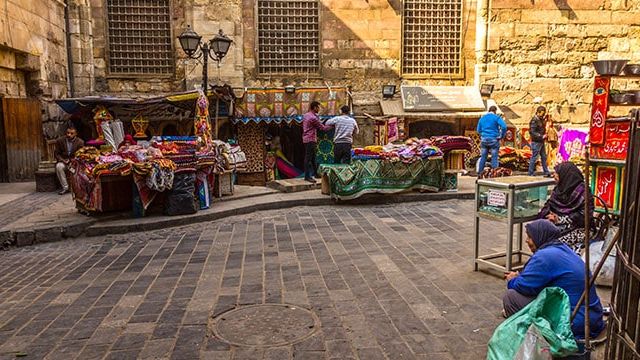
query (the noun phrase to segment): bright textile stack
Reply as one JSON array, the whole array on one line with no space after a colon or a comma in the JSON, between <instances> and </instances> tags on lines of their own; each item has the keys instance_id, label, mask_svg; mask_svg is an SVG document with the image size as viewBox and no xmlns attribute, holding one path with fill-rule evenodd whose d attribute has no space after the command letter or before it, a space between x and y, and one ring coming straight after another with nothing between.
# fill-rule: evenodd
<instances>
[{"instance_id":1,"label":"bright textile stack","mask_svg":"<svg viewBox=\"0 0 640 360\"><path fill-rule=\"evenodd\" d=\"M144 149L140 146L135 145L121 148L118 152L104 153L93 147L84 147L77 151L70 165L71 171L71 184L74 198L84 211L102 211L102 190L101 177L106 176L129 176L133 171L135 183L141 196L142 203L145 208L150 204L154 197L156 192L171 189L173 182L173 176L176 166L171 160L163 158L161 152L153 148ZM109 196L119 196L119 194L109 194Z\"/></svg>"},{"instance_id":2,"label":"bright textile stack","mask_svg":"<svg viewBox=\"0 0 640 360\"><path fill-rule=\"evenodd\" d=\"M512 147L501 147L499 154L499 161L502 167L517 171L527 171L528 169L530 159L532 155L530 149L516 149Z\"/></svg>"},{"instance_id":3,"label":"bright textile stack","mask_svg":"<svg viewBox=\"0 0 640 360\"><path fill-rule=\"evenodd\" d=\"M472 139L468 137L464 136L435 136L430 138L433 144L439 148L445 154L452 150L459 150L472 151Z\"/></svg>"},{"instance_id":4,"label":"bright textile stack","mask_svg":"<svg viewBox=\"0 0 640 360\"><path fill-rule=\"evenodd\" d=\"M442 151L429 140L412 138L408 140L403 144L388 144L384 146L370 146L363 148L355 148L352 152L352 159L360 160L383 159L393 161L401 161L405 163L411 163L422 159L435 158L439 158L443 155Z\"/></svg>"},{"instance_id":5,"label":"bright textile stack","mask_svg":"<svg viewBox=\"0 0 640 360\"><path fill-rule=\"evenodd\" d=\"M198 161L196 156L197 148L197 141L195 137L183 136L164 136L160 137L154 137L152 140L152 146L160 150L165 158L172 160L176 165L176 173L185 172L195 172L198 165Z\"/></svg>"}]
</instances>

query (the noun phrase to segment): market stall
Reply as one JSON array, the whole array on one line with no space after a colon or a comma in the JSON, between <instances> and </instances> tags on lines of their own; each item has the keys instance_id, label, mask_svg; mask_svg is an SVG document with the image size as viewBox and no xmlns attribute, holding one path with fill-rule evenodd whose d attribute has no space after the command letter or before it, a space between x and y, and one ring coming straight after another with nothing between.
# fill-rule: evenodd
<instances>
[{"instance_id":1,"label":"market stall","mask_svg":"<svg viewBox=\"0 0 640 360\"><path fill-rule=\"evenodd\" d=\"M194 132L195 136L155 136L139 144L127 144L115 147L110 140L102 142L100 138L86 143L93 144L78 151L71 163L71 187L78 209L84 212L99 212L132 209L135 216L144 216L146 211L159 194L163 194L162 199L163 212L169 215L176 215L192 213L210 207L214 194L233 193L233 183L230 177L237 167L243 168L244 155L239 147L213 139L208 110L209 108L208 98L201 92L195 107ZM105 129L113 121L112 117L105 108L101 107L96 113L101 118L95 125ZM105 132L102 136L106 139L110 136Z\"/></svg>"},{"instance_id":2,"label":"market stall","mask_svg":"<svg viewBox=\"0 0 640 360\"><path fill-rule=\"evenodd\" d=\"M469 139L462 137L448 137L428 139L410 139L401 144L390 144L383 146L371 146L353 149L352 163L348 165L338 164L322 164L319 171L322 176L324 192L333 198L341 200L347 200L354 199L369 193L396 193L411 190L418 190L436 192L445 189L445 176L444 151L435 144L442 146L447 152L469 148Z\"/></svg>"},{"instance_id":3,"label":"market stall","mask_svg":"<svg viewBox=\"0 0 640 360\"><path fill-rule=\"evenodd\" d=\"M321 103L320 120L326 120L337 115L341 106L350 104L350 99L346 88L273 88L269 89L247 89L236 104L233 122L236 127L237 139L246 156L246 165L244 170L238 172L238 184L264 186L267 182L275 179L296 177L301 174L304 164L304 148L302 142L302 120L311 102L317 101ZM322 132L318 131L318 150L316 156L318 164L333 163L333 132Z\"/></svg>"}]
</instances>

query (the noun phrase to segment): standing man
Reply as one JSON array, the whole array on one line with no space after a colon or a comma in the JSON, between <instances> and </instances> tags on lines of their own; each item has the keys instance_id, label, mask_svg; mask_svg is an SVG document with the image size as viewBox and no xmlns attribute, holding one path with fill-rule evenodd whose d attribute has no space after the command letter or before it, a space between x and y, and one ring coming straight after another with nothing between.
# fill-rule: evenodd
<instances>
[{"instance_id":1,"label":"standing man","mask_svg":"<svg viewBox=\"0 0 640 360\"><path fill-rule=\"evenodd\" d=\"M305 176L305 180L312 183L316 183L315 179L317 168L316 158L317 144L317 130L327 131L332 128L321 123L318 115L320 108L320 102L314 101L309 105L309 110L303 117L303 132L302 137L305 150L304 168Z\"/></svg>"},{"instance_id":2,"label":"standing man","mask_svg":"<svg viewBox=\"0 0 640 360\"><path fill-rule=\"evenodd\" d=\"M350 164L351 160L351 152L353 140L353 136L359 132L359 129L355 120L355 119L349 116L350 110L349 106L345 105L340 108L341 114L327 121L326 125L335 127L334 142L334 163L338 164Z\"/></svg>"},{"instance_id":3,"label":"standing man","mask_svg":"<svg viewBox=\"0 0 640 360\"><path fill-rule=\"evenodd\" d=\"M532 154L530 161L528 172L528 176L533 176L536 168L536 161L539 154L540 157L545 177L551 177L551 175L547 165L547 156L544 142L547 138L545 127L545 122L546 108L543 106L539 106L536 111L535 115L530 122L529 127L530 139L531 139L530 143Z\"/></svg>"},{"instance_id":4,"label":"standing man","mask_svg":"<svg viewBox=\"0 0 640 360\"><path fill-rule=\"evenodd\" d=\"M56 173L59 181L63 189L58 193L62 195L69 192L69 186L67 180L66 173L70 159L72 158L77 150L84 146L84 141L77 137L77 130L71 125L66 131L65 135L56 140L54 155L57 162L56 165Z\"/></svg>"},{"instance_id":5,"label":"standing man","mask_svg":"<svg viewBox=\"0 0 640 360\"><path fill-rule=\"evenodd\" d=\"M477 130L481 137L481 156L479 161L478 176L483 172L489 151L491 152L491 167L494 169L499 166L498 157L499 159L500 140L505 136L507 128L506 124L502 118L496 114L497 110L497 106L491 106L487 114L483 115L478 121Z\"/></svg>"}]
</instances>

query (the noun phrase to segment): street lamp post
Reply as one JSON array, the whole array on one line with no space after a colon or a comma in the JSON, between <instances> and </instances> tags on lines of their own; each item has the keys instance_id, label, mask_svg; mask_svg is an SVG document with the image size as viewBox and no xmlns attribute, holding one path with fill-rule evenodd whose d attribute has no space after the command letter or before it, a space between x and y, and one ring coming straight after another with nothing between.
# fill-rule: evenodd
<instances>
[{"instance_id":1,"label":"street lamp post","mask_svg":"<svg viewBox=\"0 0 640 360\"><path fill-rule=\"evenodd\" d=\"M186 55L190 58L197 59L203 56L203 76L202 85L204 92L208 91L208 57L217 62L218 69L220 66L220 62L226 55L230 46L233 41L226 36L220 28L219 31L210 41L201 42L202 37L194 31L187 24L187 28L178 38L181 46ZM198 48L200 51L198 54Z\"/></svg>"}]
</instances>

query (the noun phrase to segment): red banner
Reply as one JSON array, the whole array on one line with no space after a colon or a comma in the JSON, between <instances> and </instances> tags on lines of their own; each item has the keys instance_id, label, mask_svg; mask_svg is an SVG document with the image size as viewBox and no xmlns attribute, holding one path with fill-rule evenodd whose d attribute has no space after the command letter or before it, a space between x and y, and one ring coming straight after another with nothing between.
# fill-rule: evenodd
<instances>
[{"instance_id":1,"label":"red banner","mask_svg":"<svg viewBox=\"0 0 640 360\"><path fill-rule=\"evenodd\" d=\"M602 166L598 166L596 170L596 185L595 194L603 199L609 209L614 209L615 201L616 197L617 175L617 167ZM601 206L600 202L596 200L596 206Z\"/></svg>"},{"instance_id":2,"label":"red banner","mask_svg":"<svg viewBox=\"0 0 640 360\"><path fill-rule=\"evenodd\" d=\"M608 100L610 85L610 77L604 77L596 76L594 83L594 91L591 116L590 141L593 144L604 144L605 130L605 121L607 116L608 106Z\"/></svg>"},{"instance_id":3,"label":"red banner","mask_svg":"<svg viewBox=\"0 0 640 360\"><path fill-rule=\"evenodd\" d=\"M592 145L590 154L592 158L601 159L626 160L629 142L630 124L629 122L607 122L605 125L605 141L603 145Z\"/></svg>"}]
</instances>

